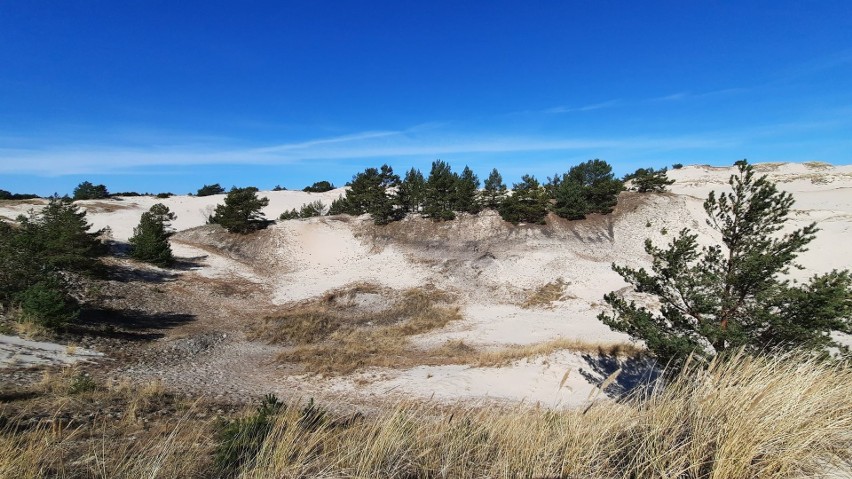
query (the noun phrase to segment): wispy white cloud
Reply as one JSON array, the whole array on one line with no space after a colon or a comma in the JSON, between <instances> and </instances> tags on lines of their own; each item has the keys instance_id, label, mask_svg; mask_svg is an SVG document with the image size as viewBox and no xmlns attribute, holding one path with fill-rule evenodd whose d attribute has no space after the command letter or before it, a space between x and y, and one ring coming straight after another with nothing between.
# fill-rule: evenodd
<instances>
[{"instance_id":1,"label":"wispy white cloud","mask_svg":"<svg viewBox=\"0 0 852 479\"><path fill-rule=\"evenodd\" d=\"M393 131L369 131L333 137L273 145L227 148L220 144L152 147L145 148L134 145L93 146L89 145L18 148L0 148L0 173L35 174L49 176L96 173L118 173L140 168L200 165L237 165L294 164L325 160L338 160L373 158L418 157L438 158L442 156L485 153L496 154L526 152L580 152L609 150L648 151L713 148L730 145L731 140L711 137L630 137L605 139L593 138L563 138L524 136L468 134L453 133L440 128L415 128L409 130Z\"/></svg>"},{"instance_id":2,"label":"wispy white cloud","mask_svg":"<svg viewBox=\"0 0 852 479\"><path fill-rule=\"evenodd\" d=\"M559 114L563 113L580 112L590 111L614 107L619 105L622 103L620 99L614 99L608 101L576 107L561 106L547 109L542 112L546 113Z\"/></svg>"},{"instance_id":3,"label":"wispy white cloud","mask_svg":"<svg viewBox=\"0 0 852 479\"><path fill-rule=\"evenodd\" d=\"M728 88L724 89L714 90L705 92L695 93L687 91L674 93L667 95L648 99L647 101L652 102L682 101L684 100L697 99L741 93L748 91L746 88Z\"/></svg>"}]
</instances>

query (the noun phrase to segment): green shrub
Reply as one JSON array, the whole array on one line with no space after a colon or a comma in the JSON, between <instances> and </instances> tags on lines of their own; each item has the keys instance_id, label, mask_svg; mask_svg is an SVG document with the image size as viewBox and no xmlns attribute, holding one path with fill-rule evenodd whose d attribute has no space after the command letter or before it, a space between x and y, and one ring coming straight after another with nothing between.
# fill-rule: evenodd
<instances>
[{"instance_id":1,"label":"green shrub","mask_svg":"<svg viewBox=\"0 0 852 479\"><path fill-rule=\"evenodd\" d=\"M560 178L553 178L548 186L555 200L554 213L569 219L583 219L589 213L609 214L617 203L618 194L624 189L623 182L615 178L610 165L603 160L593 159L575 166Z\"/></svg>"},{"instance_id":2,"label":"green shrub","mask_svg":"<svg viewBox=\"0 0 852 479\"><path fill-rule=\"evenodd\" d=\"M88 181L84 181L75 188L73 192L73 200L82 200L103 199L108 197L109 193L105 185L94 185Z\"/></svg>"},{"instance_id":3,"label":"green shrub","mask_svg":"<svg viewBox=\"0 0 852 479\"><path fill-rule=\"evenodd\" d=\"M52 330L62 329L77 318L79 314L79 308L75 300L67 294L61 280L51 276L29 287L18 296L18 303L21 309L22 320L34 323Z\"/></svg>"},{"instance_id":4,"label":"green shrub","mask_svg":"<svg viewBox=\"0 0 852 479\"><path fill-rule=\"evenodd\" d=\"M94 391L97 387L95 380L91 376L84 374L76 374L70 381L68 389L68 393L73 395Z\"/></svg>"},{"instance_id":5,"label":"green shrub","mask_svg":"<svg viewBox=\"0 0 852 479\"><path fill-rule=\"evenodd\" d=\"M320 193L329 191L335 189L335 186L331 182L323 180L323 181L316 182L311 185L304 188L303 191L306 192Z\"/></svg>"},{"instance_id":6,"label":"green shrub","mask_svg":"<svg viewBox=\"0 0 852 479\"><path fill-rule=\"evenodd\" d=\"M659 170L652 168L639 168L634 173L625 176L624 181L631 180L632 185L631 189L642 193L649 192L662 192L666 190L666 187L674 183L674 179L668 179L666 175L667 169L663 168Z\"/></svg>"},{"instance_id":7,"label":"green shrub","mask_svg":"<svg viewBox=\"0 0 852 479\"><path fill-rule=\"evenodd\" d=\"M294 209L287 211L282 212L280 216L279 215L279 220L286 221L284 220L299 219L300 215L299 211L294 208Z\"/></svg>"},{"instance_id":8,"label":"green shrub","mask_svg":"<svg viewBox=\"0 0 852 479\"><path fill-rule=\"evenodd\" d=\"M325 210L325 205L320 201L318 200L313 202L302 205L299 212L299 218L306 218L322 216Z\"/></svg>"},{"instance_id":9,"label":"green shrub","mask_svg":"<svg viewBox=\"0 0 852 479\"><path fill-rule=\"evenodd\" d=\"M205 185L201 188L197 190L196 196L200 197L221 194L225 192L225 190L220 184L216 183L211 185Z\"/></svg>"}]
</instances>

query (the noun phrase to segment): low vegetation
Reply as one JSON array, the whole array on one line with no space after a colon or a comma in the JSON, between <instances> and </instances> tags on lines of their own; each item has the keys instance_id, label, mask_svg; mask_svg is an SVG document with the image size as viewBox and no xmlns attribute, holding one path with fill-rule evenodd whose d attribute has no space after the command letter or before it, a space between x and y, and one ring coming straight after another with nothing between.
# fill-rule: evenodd
<instances>
[{"instance_id":1,"label":"low vegetation","mask_svg":"<svg viewBox=\"0 0 852 479\"><path fill-rule=\"evenodd\" d=\"M616 478L657 477L746 479L815 477L833 473L838 477L851 473L852 452L852 369L799 354L772 357L737 354L703 363L695 359L667 384L620 402L594 402L579 410L545 410L527 405L472 407L450 407L438 404L406 403L365 416L349 409L325 409L311 402L285 404L268 395L259 407L238 415L228 412L208 415L209 407L170 396L159 387L134 390L96 384L80 392L70 393L74 375L57 378L25 394L6 391L0 396L0 477L119 478L233 477L246 478L291 477L459 477L559 477ZM97 413L83 420L66 419L82 404ZM156 415L157 410L171 411L167 416ZM38 411L56 411L45 416Z\"/></svg>"},{"instance_id":2,"label":"low vegetation","mask_svg":"<svg viewBox=\"0 0 852 479\"><path fill-rule=\"evenodd\" d=\"M534 308L545 308L552 307L552 303L565 299L566 296L565 291L567 284L561 277L556 280L545 284L536 289L530 291L528 296L522 305L526 309Z\"/></svg>"},{"instance_id":3,"label":"low vegetation","mask_svg":"<svg viewBox=\"0 0 852 479\"><path fill-rule=\"evenodd\" d=\"M196 196L201 197L215 195L225 193L225 190L220 184L216 183L211 185L204 185L196 191Z\"/></svg>"},{"instance_id":4,"label":"low vegetation","mask_svg":"<svg viewBox=\"0 0 852 479\"><path fill-rule=\"evenodd\" d=\"M29 194L13 193L6 190L0 189L0 200L23 200L36 199L40 196L33 194Z\"/></svg>"},{"instance_id":5,"label":"low vegetation","mask_svg":"<svg viewBox=\"0 0 852 479\"><path fill-rule=\"evenodd\" d=\"M323 180L316 182L309 186L307 186L302 190L305 192L320 193L330 191L336 188L331 182Z\"/></svg>"},{"instance_id":6,"label":"low vegetation","mask_svg":"<svg viewBox=\"0 0 852 479\"><path fill-rule=\"evenodd\" d=\"M290 350L280 354L279 359L284 362L299 363L309 370L326 374L345 374L364 367L382 365L399 366L399 357L415 351L407 337L445 327L449 322L461 319L461 315L450 294L433 288L409 289L398 293L366 284L330 293L321 299L298 304L263 319L248 332L252 338L292 346ZM373 306L358 306L359 295L374 295L380 302Z\"/></svg>"}]
</instances>

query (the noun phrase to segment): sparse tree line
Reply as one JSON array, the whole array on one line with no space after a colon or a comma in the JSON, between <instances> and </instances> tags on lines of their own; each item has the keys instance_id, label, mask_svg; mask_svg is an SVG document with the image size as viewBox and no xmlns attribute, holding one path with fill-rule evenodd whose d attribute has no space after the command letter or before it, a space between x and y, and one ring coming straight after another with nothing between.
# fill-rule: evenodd
<instances>
[{"instance_id":1,"label":"sparse tree line","mask_svg":"<svg viewBox=\"0 0 852 479\"><path fill-rule=\"evenodd\" d=\"M529 223L542 224L549 211L571 220L582 219L592 213L609 214L616 205L618 194L625 189L625 180L631 180L635 190L641 192L662 191L674 181L665 178L666 169L641 168L623 180L615 177L609 164L599 158L574 166L567 173L556 175L543 184L531 175L525 175L509 189L497 169L493 169L483 184L467 165L460 174L453 171L449 164L441 160L433 162L428 177L417 169L411 167L402 178L388 165L367 169L355 175L349 183L347 193L331 203L327 209L321 203L315 202L282 214L279 219L303 218L325 214L370 215L376 224L387 224L401 219L410 214L415 214L438 221L454 220L458 213L475 214L485 209L497 210L504 220L514 223Z\"/></svg>"}]
</instances>

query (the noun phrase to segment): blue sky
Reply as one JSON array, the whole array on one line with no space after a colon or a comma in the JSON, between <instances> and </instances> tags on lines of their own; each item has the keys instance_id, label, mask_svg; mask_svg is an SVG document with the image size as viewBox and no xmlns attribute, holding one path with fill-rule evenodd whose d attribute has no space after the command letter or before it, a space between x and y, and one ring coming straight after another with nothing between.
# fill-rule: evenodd
<instances>
[{"instance_id":1,"label":"blue sky","mask_svg":"<svg viewBox=\"0 0 852 479\"><path fill-rule=\"evenodd\" d=\"M190 192L205 184L299 188L323 178L341 184L366 167L389 163L399 172L413 165L427 172L431 161L443 158L459 170L469 164L482 178L496 166L510 184L526 172L544 178L593 157L609 161L620 175L641 166L702 163L729 164L744 157L752 161L823 161L848 165L852 143L852 1L562 1L558 2L354 1L227 2L14 0L0 3L0 188L17 192L67 193L83 179L106 184L111 191Z\"/></svg>"}]
</instances>

